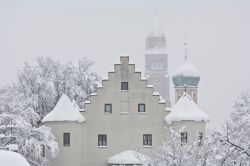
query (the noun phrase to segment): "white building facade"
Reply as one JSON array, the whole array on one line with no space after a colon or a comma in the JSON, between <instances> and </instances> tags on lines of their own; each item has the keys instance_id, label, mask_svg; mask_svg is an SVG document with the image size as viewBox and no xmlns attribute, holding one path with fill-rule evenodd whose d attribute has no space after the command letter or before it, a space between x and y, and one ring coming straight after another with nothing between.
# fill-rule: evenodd
<instances>
[{"instance_id":1,"label":"white building facade","mask_svg":"<svg viewBox=\"0 0 250 166\"><path fill-rule=\"evenodd\" d=\"M154 93L154 88L148 85L147 80L141 78L141 72L135 72L135 64L129 64L129 57L120 57L120 64L114 64L114 71L108 73L108 79L102 81L102 87L97 87L97 93L91 95L90 101L85 102L85 109L81 112L77 111L73 104L63 96L55 107L42 121L51 128L57 139L60 149L59 156L51 162L51 166L87 166L128 165L141 165L141 163L135 159L126 160L126 156L143 153L148 154L155 148L159 146L168 134L165 128L176 126L180 127L186 125L190 141L197 139L197 133L201 132L205 134L205 122L208 120L203 117L194 119L190 118L183 119L175 118L171 118L173 113L161 99L158 93ZM189 96L189 99L192 104L196 105ZM182 105L182 99L178 105ZM187 102L184 97L183 103ZM168 122L170 118L171 123ZM70 115L71 111L73 116Z\"/></svg>"}]
</instances>

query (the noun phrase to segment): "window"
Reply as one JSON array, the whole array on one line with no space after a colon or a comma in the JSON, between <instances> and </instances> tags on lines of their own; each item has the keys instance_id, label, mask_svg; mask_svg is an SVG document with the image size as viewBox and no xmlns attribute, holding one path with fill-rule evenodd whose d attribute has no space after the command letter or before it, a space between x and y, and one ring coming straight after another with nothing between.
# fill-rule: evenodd
<instances>
[{"instance_id":1,"label":"window","mask_svg":"<svg viewBox=\"0 0 250 166\"><path fill-rule=\"evenodd\" d=\"M203 133L202 132L198 132L198 137L199 145L203 144L202 143L203 137Z\"/></svg>"},{"instance_id":2,"label":"window","mask_svg":"<svg viewBox=\"0 0 250 166\"><path fill-rule=\"evenodd\" d=\"M107 135L98 135L98 146L107 146Z\"/></svg>"},{"instance_id":3,"label":"window","mask_svg":"<svg viewBox=\"0 0 250 166\"><path fill-rule=\"evenodd\" d=\"M143 146L152 146L152 134L144 134L143 137Z\"/></svg>"},{"instance_id":4,"label":"window","mask_svg":"<svg viewBox=\"0 0 250 166\"><path fill-rule=\"evenodd\" d=\"M153 70L153 63L150 64L150 69Z\"/></svg>"},{"instance_id":5,"label":"window","mask_svg":"<svg viewBox=\"0 0 250 166\"><path fill-rule=\"evenodd\" d=\"M121 90L128 90L128 82L121 82Z\"/></svg>"},{"instance_id":6,"label":"window","mask_svg":"<svg viewBox=\"0 0 250 166\"><path fill-rule=\"evenodd\" d=\"M70 133L64 133L63 136L63 145L66 146L70 146Z\"/></svg>"},{"instance_id":7,"label":"window","mask_svg":"<svg viewBox=\"0 0 250 166\"><path fill-rule=\"evenodd\" d=\"M45 145L42 145L42 153L41 151L42 157L45 157L46 153L46 149Z\"/></svg>"},{"instance_id":8,"label":"window","mask_svg":"<svg viewBox=\"0 0 250 166\"><path fill-rule=\"evenodd\" d=\"M112 113L112 104L105 104L105 108L104 112L107 113Z\"/></svg>"},{"instance_id":9,"label":"window","mask_svg":"<svg viewBox=\"0 0 250 166\"><path fill-rule=\"evenodd\" d=\"M155 70L156 68L156 62L154 60L152 63L152 68L150 69Z\"/></svg>"},{"instance_id":10,"label":"window","mask_svg":"<svg viewBox=\"0 0 250 166\"><path fill-rule=\"evenodd\" d=\"M145 112L145 104L138 104L138 112Z\"/></svg>"},{"instance_id":11,"label":"window","mask_svg":"<svg viewBox=\"0 0 250 166\"><path fill-rule=\"evenodd\" d=\"M187 132L181 132L181 143L187 143L187 141L188 135L187 137Z\"/></svg>"},{"instance_id":12,"label":"window","mask_svg":"<svg viewBox=\"0 0 250 166\"><path fill-rule=\"evenodd\" d=\"M198 138L201 142L203 138L203 133L202 132L198 132Z\"/></svg>"}]
</instances>

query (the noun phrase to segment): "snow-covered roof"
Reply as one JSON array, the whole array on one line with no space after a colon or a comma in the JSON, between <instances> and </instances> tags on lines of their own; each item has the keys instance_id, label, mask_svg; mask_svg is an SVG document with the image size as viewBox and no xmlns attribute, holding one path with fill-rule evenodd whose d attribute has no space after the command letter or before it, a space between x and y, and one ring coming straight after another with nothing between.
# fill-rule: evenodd
<instances>
[{"instance_id":1,"label":"snow-covered roof","mask_svg":"<svg viewBox=\"0 0 250 166\"><path fill-rule=\"evenodd\" d=\"M42 121L44 122L53 121L74 121L81 122L85 121L85 117L80 113L76 106L72 103L68 97L64 94L65 95L62 95L58 102L52 111L45 116Z\"/></svg>"},{"instance_id":2,"label":"snow-covered roof","mask_svg":"<svg viewBox=\"0 0 250 166\"><path fill-rule=\"evenodd\" d=\"M26 159L20 154L15 152L4 150L0 150L0 161L2 166L30 166L30 165Z\"/></svg>"},{"instance_id":3,"label":"snow-covered roof","mask_svg":"<svg viewBox=\"0 0 250 166\"><path fill-rule=\"evenodd\" d=\"M174 71L172 76L175 77L175 76L179 76L194 77L199 77L199 73L198 69L191 64L188 60L185 60L185 63L179 67Z\"/></svg>"},{"instance_id":4,"label":"snow-covered roof","mask_svg":"<svg viewBox=\"0 0 250 166\"><path fill-rule=\"evenodd\" d=\"M152 85L147 85L147 88L154 88L154 86Z\"/></svg>"},{"instance_id":5,"label":"snow-covered roof","mask_svg":"<svg viewBox=\"0 0 250 166\"><path fill-rule=\"evenodd\" d=\"M199 105L195 104L191 97L186 93L184 93L183 96L182 96L171 110L171 112L167 115L165 117L165 121L169 124L170 124L174 121L190 120L197 121L201 121L208 122L209 120L209 119L208 115L203 112L198 106Z\"/></svg>"},{"instance_id":6,"label":"snow-covered roof","mask_svg":"<svg viewBox=\"0 0 250 166\"><path fill-rule=\"evenodd\" d=\"M159 92L155 91L153 93L154 96L159 96L161 94Z\"/></svg>"},{"instance_id":7,"label":"snow-covered roof","mask_svg":"<svg viewBox=\"0 0 250 166\"><path fill-rule=\"evenodd\" d=\"M165 111L171 111L171 108L169 107L165 107Z\"/></svg>"},{"instance_id":8,"label":"snow-covered roof","mask_svg":"<svg viewBox=\"0 0 250 166\"><path fill-rule=\"evenodd\" d=\"M141 164L145 163L148 159L148 157L144 155L133 150L128 150L124 151L109 158L108 157L107 163L110 164Z\"/></svg>"}]
</instances>

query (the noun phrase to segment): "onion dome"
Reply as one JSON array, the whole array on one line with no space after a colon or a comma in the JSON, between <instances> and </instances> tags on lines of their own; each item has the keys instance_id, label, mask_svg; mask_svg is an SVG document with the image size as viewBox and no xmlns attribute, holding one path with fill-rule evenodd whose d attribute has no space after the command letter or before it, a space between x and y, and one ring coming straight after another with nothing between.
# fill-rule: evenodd
<instances>
[{"instance_id":1,"label":"onion dome","mask_svg":"<svg viewBox=\"0 0 250 166\"><path fill-rule=\"evenodd\" d=\"M173 82L175 86L197 86L199 82L200 78L198 70L186 59L184 64L176 69L173 74L172 77Z\"/></svg>"}]
</instances>

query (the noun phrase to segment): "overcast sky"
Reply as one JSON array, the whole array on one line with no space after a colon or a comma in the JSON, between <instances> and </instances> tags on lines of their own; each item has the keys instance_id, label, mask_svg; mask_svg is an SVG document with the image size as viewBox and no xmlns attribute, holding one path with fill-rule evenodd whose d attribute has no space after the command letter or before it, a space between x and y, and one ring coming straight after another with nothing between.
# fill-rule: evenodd
<instances>
[{"instance_id":1,"label":"overcast sky","mask_svg":"<svg viewBox=\"0 0 250 166\"><path fill-rule=\"evenodd\" d=\"M15 80L17 71L26 62L34 63L36 58L40 56L48 56L63 62L70 60L76 60L84 56L88 56L96 62L92 69L104 77L107 76L107 72L113 68L113 63L119 60L120 54L127 53L136 64L138 68L144 71L145 38L151 25L155 8L157 10L165 26L165 31L167 38L167 45L169 56L169 73L173 72L175 68L182 64L184 60L184 35L188 34L188 54L190 62L199 69L201 77L198 95L199 106L212 118L209 127L213 128L226 119L232 108L234 98L241 92L250 90L250 0L174 0L111 0L99 1L67 0L0 0L0 85L9 84ZM171 91L172 99L174 93L173 86L171 80Z\"/></svg>"}]
</instances>

